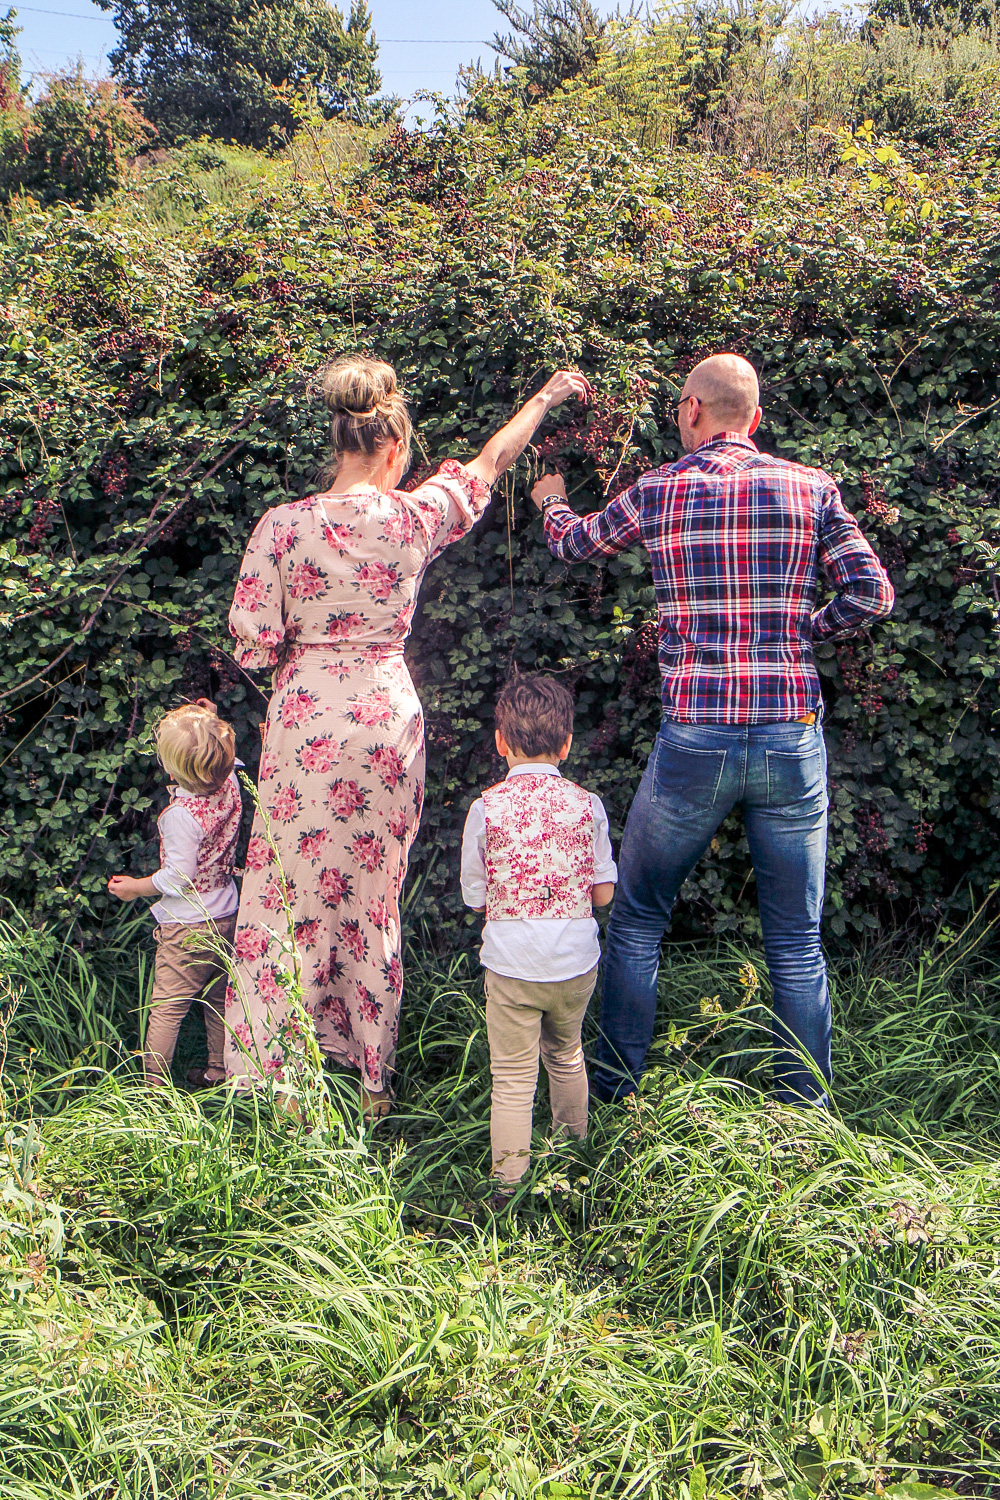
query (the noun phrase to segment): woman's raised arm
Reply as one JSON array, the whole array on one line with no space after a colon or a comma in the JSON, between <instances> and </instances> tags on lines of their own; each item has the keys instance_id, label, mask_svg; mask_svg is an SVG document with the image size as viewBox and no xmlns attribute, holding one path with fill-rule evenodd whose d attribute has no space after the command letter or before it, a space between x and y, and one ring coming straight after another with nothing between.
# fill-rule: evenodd
<instances>
[{"instance_id":1,"label":"woman's raised arm","mask_svg":"<svg viewBox=\"0 0 1000 1500\"><path fill-rule=\"evenodd\" d=\"M524 405L504 427L491 437L477 457L463 467L491 486L523 451L548 412L570 397L575 396L584 401L589 400L592 393L589 383L583 375L570 370L560 370L550 377L543 388Z\"/></svg>"}]
</instances>

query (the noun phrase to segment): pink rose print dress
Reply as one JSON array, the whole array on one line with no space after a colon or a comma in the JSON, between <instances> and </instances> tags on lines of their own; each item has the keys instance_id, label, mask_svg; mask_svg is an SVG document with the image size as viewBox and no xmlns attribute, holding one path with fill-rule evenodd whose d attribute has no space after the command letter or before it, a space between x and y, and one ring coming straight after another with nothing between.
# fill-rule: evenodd
<instances>
[{"instance_id":1,"label":"pink rose print dress","mask_svg":"<svg viewBox=\"0 0 1000 1500\"><path fill-rule=\"evenodd\" d=\"M260 519L247 547L230 617L236 660L245 669L275 668L260 768L259 790L286 877L306 999L323 1051L338 1062L360 1068L368 1088L382 1090L393 1071L403 981L399 899L421 812L425 762L422 712L402 655L424 569L444 548L470 531L490 501L489 487L451 460L415 491L381 494L371 486L346 495L308 499L273 508ZM227 997L226 1068L231 1077L248 1082L282 1072L283 1054L276 1035L287 1014L278 976L279 943L271 934L286 927L275 865L258 813L248 849L235 941L236 980Z\"/></svg>"}]
</instances>

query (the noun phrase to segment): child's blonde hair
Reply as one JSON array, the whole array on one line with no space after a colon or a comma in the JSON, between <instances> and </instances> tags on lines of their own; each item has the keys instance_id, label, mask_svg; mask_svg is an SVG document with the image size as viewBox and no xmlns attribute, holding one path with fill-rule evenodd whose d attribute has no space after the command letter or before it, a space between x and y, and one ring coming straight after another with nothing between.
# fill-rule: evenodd
<instances>
[{"instance_id":1,"label":"child's blonde hair","mask_svg":"<svg viewBox=\"0 0 1000 1500\"><path fill-rule=\"evenodd\" d=\"M235 735L232 727L207 708L198 704L187 704L167 712L155 727L154 736L159 761L168 775L187 791L204 794L219 790L233 769L235 761Z\"/></svg>"}]
</instances>

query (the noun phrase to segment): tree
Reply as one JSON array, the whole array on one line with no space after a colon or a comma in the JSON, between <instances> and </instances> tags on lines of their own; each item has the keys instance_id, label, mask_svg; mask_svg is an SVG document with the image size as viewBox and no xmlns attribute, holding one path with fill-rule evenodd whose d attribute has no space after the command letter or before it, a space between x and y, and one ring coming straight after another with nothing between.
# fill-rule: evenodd
<instances>
[{"instance_id":1,"label":"tree","mask_svg":"<svg viewBox=\"0 0 1000 1500\"><path fill-rule=\"evenodd\" d=\"M375 65L378 49L366 0L352 0L349 18L323 0L134 0L96 0L103 9L112 11L121 39L110 59L115 78L142 97L144 111L166 142L204 134L256 147L266 147L276 131L294 128L293 97L313 91L324 117L385 115L387 106L372 100L382 83Z\"/></svg>"},{"instance_id":2,"label":"tree","mask_svg":"<svg viewBox=\"0 0 1000 1500\"><path fill-rule=\"evenodd\" d=\"M989 30L996 22L997 14L995 0L873 0L869 7L865 25L866 32L875 33L881 26L894 25L930 32L940 29L963 32L975 29Z\"/></svg>"},{"instance_id":3,"label":"tree","mask_svg":"<svg viewBox=\"0 0 1000 1500\"><path fill-rule=\"evenodd\" d=\"M602 17L591 0L533 0L530 11L512 0L494 0L497 9L513 29L505 36L495 34L492 45L512 66L525 69L528 89L534 94L550 94L562 83L587 74L612 45L612 27L622 19L618 11L612 16ZM634 5L629 12L629 20L636 11Z\"/></svg>"},{"instance_id":4,"label":"tree","mask_svg":"<svg viewBox=\"0 0 1000 1500\"><path fill-rule=\"evenodd\" d=\"M4 17L0 17L0 115L5 116L21 109L24 91L20 77L20 55L15 42L22 29L15 24L17 12L11 8Z\"/></svg>"}]
</instances>

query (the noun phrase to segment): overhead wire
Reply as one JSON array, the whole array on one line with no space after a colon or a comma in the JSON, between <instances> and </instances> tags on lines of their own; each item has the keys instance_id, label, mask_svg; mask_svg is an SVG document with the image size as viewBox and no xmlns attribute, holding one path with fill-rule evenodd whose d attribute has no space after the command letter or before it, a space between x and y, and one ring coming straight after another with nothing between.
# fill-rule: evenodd
<instances>
[{"instance_id":1,"label":"overhead wire","mask_svg":"<svg viewBox=\"0 0 1000 1500\"><path fill-rule=\"evenodd\" d=\"M436 45L491 45L484 39L423 37L419 38L386 38L376 36L377 44ZM98 16L39 7L18 5L17 12L49 15L78 20L114 23L111 17Z\"/></svg>"}]
</instances>

